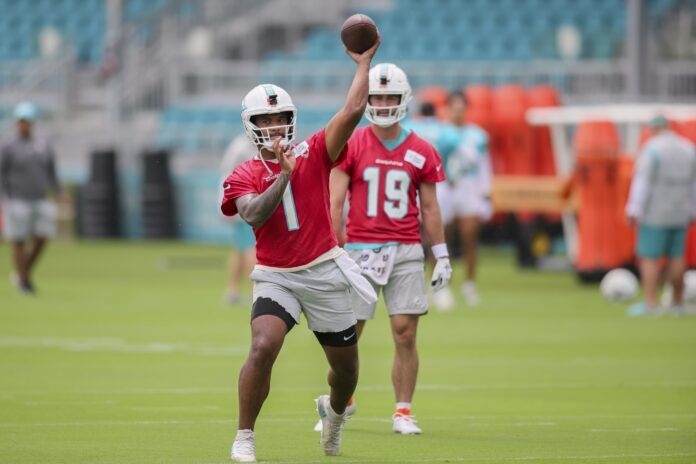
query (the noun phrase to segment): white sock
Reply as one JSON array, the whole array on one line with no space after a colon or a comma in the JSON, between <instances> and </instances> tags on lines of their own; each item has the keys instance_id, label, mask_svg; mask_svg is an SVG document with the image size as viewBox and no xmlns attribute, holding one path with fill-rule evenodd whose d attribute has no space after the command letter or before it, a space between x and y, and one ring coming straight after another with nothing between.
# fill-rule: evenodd
<instances>
[{"instance_id":1,"label":"white sock","mask_svg":"<svg viewBox=\"0 0 696 464\"><path fill-rule=\"evenodd\" d=\"M238 429L237 434L236 439L254 438L254 434L253 430L249 429Z\"/></svg>"},{"instance_id":2,"label":"white sock","mask_svg":"<svg viewBox=\"0 0 696 464\"><path fill-rule=\"evenodd\" d=\"M406 409L410 411L411 409L411 403L405 402L397 402L396 405L396 409Z\"/></svg>"},{"instance_id":3,"label":"white sock","mask_svg":"<svg viewBox=\"0 0 696 464\"><path fill-rule=\"evenodd\" d=\"M328 407L327 410L327 414L332 417L343 417L346 415L345 410L343 414L339 414L335 411L331 405L330 400L326 402Z\"/></svg>"}]
</instances>

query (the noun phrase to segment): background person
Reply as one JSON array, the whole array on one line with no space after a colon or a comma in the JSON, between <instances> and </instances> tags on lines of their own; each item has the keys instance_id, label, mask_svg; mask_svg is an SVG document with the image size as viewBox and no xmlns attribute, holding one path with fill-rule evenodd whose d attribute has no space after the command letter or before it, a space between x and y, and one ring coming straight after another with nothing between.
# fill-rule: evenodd
<instances>
[{"instance_id":1,"label":"background person","mask_svg":"<svg viewBox=\"0 0 696 464\"><path fill-rule=\"evenodd\" d=\"M34 127L38 109L30 102L21 102L14 108L14 117L16 121L16 139L0 148L0 197L2 201L3 227L3 236L12 243L14 272L11 277L21 293L32 294L36 292L32 277L38 260L48 241L56 232L56 206L49 196L51 192L55 195L60 194L60 188L57 178L53 149L47 141L35 138Z\"/></svg>"},{"instance_id":2,"label":"background person","mask_svg":"<svg viewBox=\"0 0 696 464\"><path fill-rule=\"evenodd\" d=\"M237 216L230 218L231 232L233 249L230 253L228 264L229 275L228 286L223 300L229 304L235 304L240 302L240 290L244 276L250 274L255 264L255 238L252 227ZM252 158L258 153L258 149L252 144L246 135L242 134L233 139L228 147L221 163L220 170L223 176L223 180L232 173L235 167Z\"/></svg>"},{"instance_id":3,"label":"background person","mask_svg":"<svg viewBox=\"0 0 696 464\"><path fill-rule=\"evenodd\" d=\"M696 150L693 144L670 129L668 120L662 116L657 116L650 121L652 136L646 143L638 156L626 210L627 218L638 225L637 254L640 260L640 270L645 299L628 308L630 317L658 313L658 289L660 278L660 258L667 257L667 277L673 286L672 309L678 312L682 312L684 284L686 232L689 224L696 218Z\"/></svg>"},{"instance_id":4,"label":"background person","mask_svg":"<svg viewBox=\"0 0 696 464\"><path fill-rule=\"evenodd\" d=\"M476 284L476 275L478 264L478 243L481 224L492 217L493 211L490 199L492 171L489 149L489 136L483 129L473 124L465 124L466 99L462 93L455 92L450 95L449 102L450 109L449 114L450 122L459 128L460 141L455 151L448 157L446 168L448 182L438 191L447 207L448 216L453 217L462 244L462 256L465 272L465 281L462 285L461 292L468 306L476 306L481 303Z\"/></svg>"}]
</instances>

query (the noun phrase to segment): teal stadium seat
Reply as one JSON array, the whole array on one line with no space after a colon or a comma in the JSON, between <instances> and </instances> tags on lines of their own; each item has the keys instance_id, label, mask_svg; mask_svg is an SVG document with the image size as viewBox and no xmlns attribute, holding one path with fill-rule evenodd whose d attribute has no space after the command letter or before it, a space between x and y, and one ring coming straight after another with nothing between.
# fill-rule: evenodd
<instances>
[{"instance_id":1,"label":"teal stadium seat","mask_svg":"<svg viewBox=\"0 0 696 464\"><path fill-rule=\"evenodd\" d=\"M54 27L64 36L66 42L74 45L78 60L86 62L98 62L103 55L106 12L104 0L0 0L0 36L4 38L0 42L0 60L10 61L32 59L38 57L38 36L45 27ZM171 0L124 0L124 19L131 20L154 13L166 5ZM195 9L195 3L183 2L182 5ZM7 37L17 37L22 39L13 41ZM144 33L144 39L150 38L148 34Z\"/></svg>"}]
</instances>

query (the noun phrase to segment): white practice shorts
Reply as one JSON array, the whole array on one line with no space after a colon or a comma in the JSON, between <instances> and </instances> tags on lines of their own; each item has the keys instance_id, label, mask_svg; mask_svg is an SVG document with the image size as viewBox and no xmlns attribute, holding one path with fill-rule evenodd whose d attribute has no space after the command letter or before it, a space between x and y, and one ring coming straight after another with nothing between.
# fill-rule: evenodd
<instances>
[{"instance_id":1,"label":"white practice shorts","mask_svg":"<svg viewBox=\"0 0 696 464\"><path fill-rule=\"evenodd\" d=\"M56 230L56 220L57 212L56 207L52 201L48 200L40 200L32 201L13 199L7 199L2 201L3 235L8 241L23 241L32 237L49 238L55 236Z\"/></svg>"},{"instance_id":2,"label":"white practice shorts","mask_svg":"<svg viewBox=\"0 0 696 464\"><path fill-rule=\"evenodd\" d=\"M332 333L341 332L355 325L356 321L351 304L353 291L350 284L334 260L329 260L307 269L293 272L276 272L254 269L250 276L253 283L253 300L255 305L260 298L267 298L281 306L292 318L295 324L300 324L300 314L304 313L309 329L315 332Z\"/></svg>"},{"instance_id":3,"label":"white practice shorts","mask_svg":"<svg viewBox=\"0 0 696 464\"><path fill-rule=\"evenodd\" d=\"M443 223L447 224L458 217L478 217L484 220L489 219L492 212L489 205L484 196L480 191L476 181L465 179L457 180L453 185L446 182L441 182L436 185L437 197L441 212Z\"/></svg>"},{"instance_id":4,"label":"white practice shorts","mask_svg":"<svg viewBox=\"0 0 696 464\"><path fill-rule=\"evenodd\" d=\"M363 274L372 285L378 295L382 289L389 316L400 314L421 315L428 312L428 306L424 275L424 252L421 244L400 244L393 246L385 247L373 250L352 250L348 252L350 256L361 268ZM369 320L374 318L377 303L368 303L362 299L353 296L353 306L357 320ZM383 261L388 264L384 267L373 266L368 268L368 264L382 261L382 257L388 258ZM394 260L390 264L387 259Z\"/></svg>"}]
</instances>

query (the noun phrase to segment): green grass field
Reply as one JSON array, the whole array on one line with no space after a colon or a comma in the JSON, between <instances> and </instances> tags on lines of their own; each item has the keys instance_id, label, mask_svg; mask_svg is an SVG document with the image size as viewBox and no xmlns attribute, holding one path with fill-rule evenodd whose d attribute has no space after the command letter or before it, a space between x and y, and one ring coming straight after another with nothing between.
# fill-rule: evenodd
<instances>
[{"instance_id":1,"label":"green grass field","mask_svg":"<svg viewBox=\"0 0 696 464\"><path fill-rule=\"evenodd\" d=\"M368 326L361 342L361 376L357 395L358 413L346 426L341 457L325 458L312 429L316 419L313 398L326 391L324 357L312 333L303 324L293 330L275 367L272 390L257 425L257 456L260 461L291 463L439 463L696 463L696 321L695 317L626 319L623 307L604 302L595 287L578 285L571 275L518 271L505 251L485 251L479 285L485 302L480 308L428 314L421 322L419 345L422 365L413 409L425 433L420 436L397 436L391 432L389 418L394 406L390 380L392 344L384 312ZM7 244L0 245L0 463L179 463L212 464L229 462L229 448L236 430L236 379L249 342L248 306L226 307L220 303L226 277L224 248L172 244L84 243L52 243L36 276L39 297L22 297L8 284L9 254Z\"/></svg>"}]
</instances>

